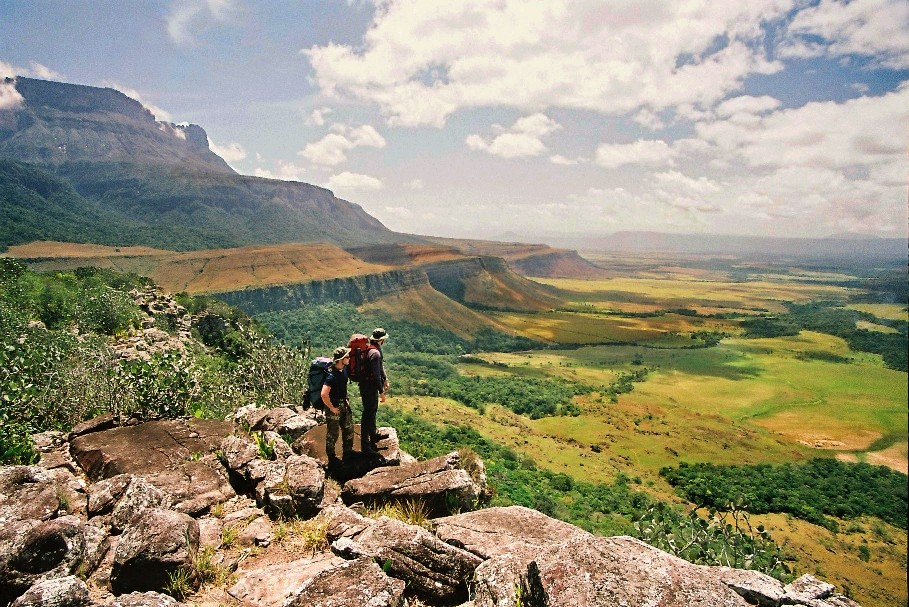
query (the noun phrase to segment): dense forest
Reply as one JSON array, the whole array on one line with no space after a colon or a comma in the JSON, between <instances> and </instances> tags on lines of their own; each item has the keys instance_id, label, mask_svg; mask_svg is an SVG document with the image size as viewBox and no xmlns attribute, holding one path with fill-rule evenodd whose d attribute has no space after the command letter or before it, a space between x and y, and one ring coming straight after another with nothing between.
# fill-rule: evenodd
<instances>
[{"instance_id":1,"label":"dense forest","mask_svg":"<svg viewBox=\"0 0 909 607\"><path fill-rule=\"evenodd\" d=\"M839 528L833 517L848 519L870 514L903 529L907 529L907 477L886 467L862 463L850 464L827 458L815 458L804 464L723 466L705 463L681 465L677 468L664 468L659 472L686 500L700 507L721 508L730 503L740 503L751 513L786 513L833 530Z\"/></svg>"},{"instance_id":2,"label":"dense forest","mask_svg":"<svg viewBox=\"0 0 909 607\"><path fill-rule=\"evenodd\" d=\"M867 313L842 307L842 302L823 301L803 304L788 303L788 313L770 317L762 317L741 321L747 337L774 337L796 335L802 330L807 330L825 333L843 338L852 350L880 354L888 368L909 372L909 360L907 352L907 333L909 333L909 323L903 321L882 319ZM865 321L893 329L895 332L889 333L858 328L858 321Z\"/></svg>"}]
</instances>

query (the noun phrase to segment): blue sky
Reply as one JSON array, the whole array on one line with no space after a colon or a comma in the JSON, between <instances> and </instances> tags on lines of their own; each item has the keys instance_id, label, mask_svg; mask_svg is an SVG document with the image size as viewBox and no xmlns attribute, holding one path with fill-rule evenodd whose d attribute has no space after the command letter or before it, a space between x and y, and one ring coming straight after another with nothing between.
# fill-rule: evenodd
<instances>
[{"instance_id":1,"label":"blue sky","mask_svg":"<svg viewBox=\"0 0 909 607\"><path fill-rule=\"evenodd\" d=\"M18 75L117 88L148 106L159 120L197 123L207 130L213 148L240 173L316 184L362 206L392 229L413 233L540 242L570 235L602 235L624 230L810 237L848 233L906 237L909 124L909 3L904 0L751 0L747 2L636 0L315 1L201 0L162 1L0 0L0 75ZM18 104L14 89L0 87L0 110Z\"/></svg>"}]
</instances>

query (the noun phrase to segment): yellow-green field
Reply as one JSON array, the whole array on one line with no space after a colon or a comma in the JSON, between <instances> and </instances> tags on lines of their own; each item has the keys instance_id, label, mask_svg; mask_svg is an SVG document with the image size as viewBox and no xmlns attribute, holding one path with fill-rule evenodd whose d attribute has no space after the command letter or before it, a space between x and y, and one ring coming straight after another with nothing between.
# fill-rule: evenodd
<instances>
[{"instance_id":1,"label":"yellow-green field","mask_svg":"<svg viewBox=\"0 0 909 607\"><path fill-rule=\"evenodd\" d=\"M537 279L564 291L570 309L538 313L494 313L495 321L518 334L546 341L578 345L577 349L482 354L483 364L460 364L462 374L566 378L604 389L622 373L647 368L647 378L614 402L599 392L575 398L581 415L530 420L492 403L483 414L445 399L394 399L395 403L439 422L468 425L549 469L593 482L611 482L620 472L640 479L643 488L669 501L678 499L659 475L660 468L685 461L724 464L796 462L823 455L884 465L905 473L909 467L909 375L885 367L879 355L853 351L842 338L804 330L796 336L744 340L734 315L784 312L786 301L843 300L855 292L822 281L849 279L849 275L792 270L750 275L756 280L734 281L724 272L651 264L626 277L598 281ZM864 606L906 605L906 533L874 519L843 522L839 535L790 517L767 515L757 518L796 558L798 571L815 573L848 590ZM848 306L883 319L907 320L905 305L857 304ZM666 313L649 317L627 314L675 309L695 309L701 314L725 313L722 318ZM713 347L700 347L699 331L730 335ZM894 328L862 320L863 329L892 332ZM868 563L859 558L858 545L869 547L872 557Z\"/></svg>"}]
</instances>

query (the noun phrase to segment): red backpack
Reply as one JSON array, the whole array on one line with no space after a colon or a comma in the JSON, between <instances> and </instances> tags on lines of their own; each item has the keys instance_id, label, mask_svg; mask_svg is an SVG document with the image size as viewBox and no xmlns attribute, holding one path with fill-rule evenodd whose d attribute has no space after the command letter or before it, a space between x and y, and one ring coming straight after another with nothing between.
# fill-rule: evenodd
<instances>
[{"instance_id":1,"label":"red backpack","mask_svg":"<svg viewBox=\"0 0 909 607\"><path fill-rule=\"evenodd\" d=\"M367 360L367 354L370 349L377 349L375 345L371 344L367 335L355 333L351 337L348 346L350 348L349 379L354 382L359 382L365 380L374 379L371 375Z\"/></svg>"}]
</instances>

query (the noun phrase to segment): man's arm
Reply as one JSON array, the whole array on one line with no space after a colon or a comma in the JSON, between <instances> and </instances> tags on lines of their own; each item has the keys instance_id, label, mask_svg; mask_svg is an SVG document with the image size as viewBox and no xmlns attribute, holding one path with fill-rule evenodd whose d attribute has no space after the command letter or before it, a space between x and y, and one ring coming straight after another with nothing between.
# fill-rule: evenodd
<instances>
[{"instance_id":1,"label":"man's arm","mask_svg":"<svg viewBox=\"0 0 909 607\"><path fill-rule=\"evenodd\" d=\"M330 394L331 388L327 383L323 385L321 391L321 397L322 401L326 408L333 414L337 415L339 412L339 410L333 406L330 399Z\"/></svg>"}]
</instances>

